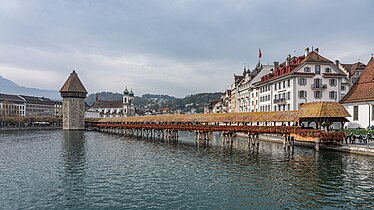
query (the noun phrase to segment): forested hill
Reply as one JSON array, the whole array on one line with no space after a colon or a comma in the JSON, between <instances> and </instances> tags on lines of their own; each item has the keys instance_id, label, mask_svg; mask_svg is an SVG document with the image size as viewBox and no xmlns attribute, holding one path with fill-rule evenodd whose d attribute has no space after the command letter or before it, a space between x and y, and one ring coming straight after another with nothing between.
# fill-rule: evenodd
<instances>
[{"instance_id":1,"label":"forested hill","mask_svg":"<svg viewBox=\"0 0 374 210\"><path fill-rule=\"evenodd\" d=\"M189 95L183 98L178 98L171 96L167 95L155 94L145 94L140 97L135 96L135 103L138 113L140 114L151 111L149 112L155 113L163 111L172 112L179 111L183 113L190 112L192 109L199 113L202 113L204 109L204 106L214 100L218 100L222 95L224 93L218 92L214 93L201 93L197 94ZM90 94L86 99L87 104L91 105L96 99L96 94L98 94L100 100L122 100L122 93L104 92L99 92L101 93Z\"/></svg>"}]
</instances>

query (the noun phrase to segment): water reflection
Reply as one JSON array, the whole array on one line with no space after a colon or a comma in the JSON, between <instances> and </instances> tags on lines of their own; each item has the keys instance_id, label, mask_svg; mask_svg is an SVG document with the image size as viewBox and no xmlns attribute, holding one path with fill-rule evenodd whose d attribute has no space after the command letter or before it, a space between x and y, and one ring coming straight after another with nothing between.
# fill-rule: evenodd
<instances>
[{"instance_id":1,"label":"water reflection","mask_svg":"<svg viewBox=\"0 0 374 210\"><path fill-rule=\"evenodd\" d=\"M86 165L86 161L85 138L84 131L63 131L63 147L61 155L63 160L63 172L60 177L62 183L63 191L62 193L65 198L65 206L70 207L75 206L79 206L83 202L82 198L84 197L85 191L85 183L84 181Z\"/></svg>"}]
</instances>

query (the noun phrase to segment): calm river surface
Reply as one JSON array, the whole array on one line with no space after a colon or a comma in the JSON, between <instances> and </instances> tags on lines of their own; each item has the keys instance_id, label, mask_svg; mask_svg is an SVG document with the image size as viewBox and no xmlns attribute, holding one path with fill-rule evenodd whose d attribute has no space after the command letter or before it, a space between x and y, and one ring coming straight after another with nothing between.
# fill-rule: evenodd
<instances>
[{"instance_id":1,"label":"calm river surface","mask_svg":"<svg viewBox=\"0 0 374 210\"><path fill-rule=\"evenodd\" d=\"M316 153L311 149L296 147L293 156L284 151L281 144L261 142L258 150L254 151L243 148L231 150L221 146L211 146L206 149L196 147L190 139L174 143L136 139L117 135L94 132L53 130L55 131L0 131L0 209L186 209L278 209L282 208L297 209L332 209L336 208L351 209L368 209L374 207L374 158L370 157L323 151Z\"/></svg>"}]
</instances>

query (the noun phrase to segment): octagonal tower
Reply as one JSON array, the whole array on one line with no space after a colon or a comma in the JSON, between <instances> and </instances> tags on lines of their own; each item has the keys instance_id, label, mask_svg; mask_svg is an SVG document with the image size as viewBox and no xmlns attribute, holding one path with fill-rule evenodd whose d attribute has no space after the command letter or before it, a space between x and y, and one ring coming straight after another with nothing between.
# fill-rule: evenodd
<instances>
[{"instance_id":1,"label":"octagonal tower","mask_svg":"<svg viewBox=\"0 0 374 210\"><path fill-rule=\"evenodd\" d=\"M76 72L73 69L73 71L60 90L61 96L63 99L63 105L62 109L63 115L63 130L81 130L85 128L84 114L85 112L85 100L87 91L80 80Z\"/></svg>"}]
</instances>

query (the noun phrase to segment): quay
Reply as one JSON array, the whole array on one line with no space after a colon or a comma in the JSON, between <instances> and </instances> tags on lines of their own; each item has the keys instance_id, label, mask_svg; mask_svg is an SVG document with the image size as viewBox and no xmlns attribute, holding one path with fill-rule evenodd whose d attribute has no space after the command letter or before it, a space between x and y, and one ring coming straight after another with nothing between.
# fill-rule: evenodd
<instances>
[{"instance_id":1,"label":"quay","mask_svg":"<svg viewBox=\"0 0 374 210\"><path fill-rule=\"evenodd\" d=\"M86 119L86 129L142 137L155 139L178 140L178 131L185 131L192 132L196 135L194 139L197 145L202 144L207 145L212 138L212 132L221 132L221 139L224 144L232 145L235 134L240 133L245 134L249 145L254 147L259 144L259 136L262 134L275 134L282 137L282 142L285 149L294 147L295 142L306 142L313 143L316 151L320 151L320 144L338 144L342 143L345 136L344 132L332 131L322 125L336 123L342 128L347 121L346 117L350 116L343 106L335 102L315 102L305 104L298 110L289 111L267 112L227 113L212 114L170 115L144 116L110 118L90 119Z\"/></svg>"}]
</instances>

